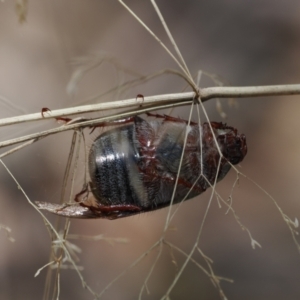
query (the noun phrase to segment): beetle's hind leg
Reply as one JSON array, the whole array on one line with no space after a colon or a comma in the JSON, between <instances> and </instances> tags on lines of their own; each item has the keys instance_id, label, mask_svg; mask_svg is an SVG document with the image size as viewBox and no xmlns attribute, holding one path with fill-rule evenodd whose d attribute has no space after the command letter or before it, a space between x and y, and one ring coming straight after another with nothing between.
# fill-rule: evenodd
<instances>
[{"instance_id":1,"label":"beetle's hind leg","mask_svg":"<svg viewBox=\"0 0 300 300\"><path fill-rule=\"evenodd\" d=\"M87 207L93 211L96 212L106 213L117 212L138 212L142 210L142 208L141 207L130 204L126 204L110 205L90 205L84 202L82 202L79 204L83 207Z\"/></svg>"},{"instance_id":2,"label":"beetle's hind leg","mask_svg":"<svg viewBox=\"0 0 300 300\"><path fill-rule=\"evenodd\" d=\"M75 218L85 219L94 218L111 219L116 219L122 217L133 215L141 212L142 208L137 206L131 205L115 205L107 206L99 205L94 199L90 199L81 203L61 204L55 204L43 202L35 202L39 209L47 211L57 215L66 217Z\"/></svg>"}]
</instances>

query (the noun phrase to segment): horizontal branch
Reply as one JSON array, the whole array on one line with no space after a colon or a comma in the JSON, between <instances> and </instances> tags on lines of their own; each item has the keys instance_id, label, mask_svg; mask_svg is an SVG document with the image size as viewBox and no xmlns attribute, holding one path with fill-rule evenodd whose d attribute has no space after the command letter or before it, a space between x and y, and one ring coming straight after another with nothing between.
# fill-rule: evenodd
<instances>
[{"instance_id":1,"label":"horizontal branch","mask_svg":"<svg viewBox=\"0 0 300 300\"><path fill-rule=\"evenodd\" d=\"M50 111L46 111L43 117L41 112L17 117L7 118L0 120L0 126L2 126L24 122L33 121L44 119L60 117L91 112L115 109L125 107L123 108L135 107L133 110L100 118L87 120L80 120L75 123L69 123L62 126L9 140L0 142L0 148L28 141L35 141L49 135L58 133L63 131L72 130L82 127L89 126L93 126L101 122L125 118L133 115L142 114L148 111L185 105L190 104L195 100L195 92L188 92L182 93L143 97L139 97L132 99L98 104L81 106L70 108ZM222 87L202 88L199 92L202 102L206 101L213 98L229 98L248 97L267 96L290 95L300 94L300 85L281 85L277 86L242 87Z\"/></svg>"},{"instance_id":2,"label":"horizontal branch","mask_svg":"<svg viewBox=\"0 0 300 300\"><path fill-rule=\"evenodd\" d=\"M300 84L292 84L290 85L282 85L266 86L244 87L217 87L205 88L201 89L200 94L202 101L206 101L212 98L236 98L253 97L268 96L291 95L300 95Z\"/></svg>"},{"instance_id":3,"label":"horizontal branch","mask_svg":"<svg viewBox=\"0 0 300 300\"><path fill-rule=\"evenodd\" d=\"M164 104L170 104L180 102L185 102L185 100L187 105L192 102L194 98L195 94L194 92L186 92L188 93L167 94L154 96L140 97L130 99L96 104L86 105L62 109L56 110L46 111L42 116L41 112L13 117L1 119L0 122L0 126L3 126L15 124L32 121L43 120L51 118L63 117L68 116L79 114L110 110L135 107L138 108L141 106L154 106L152 107L160 106Z\"/></svg>"},{"instance_id":4,"label":"horizontal branch","mask_svg":"<svg viewBox=\"0 0 300 300\"><path fill-rule=\"evenodd\" d=\"M55 118L99 111L111 110L115 109L135 107L146 107L154 109L158 106L173 104L181 103L180 105L190 104L195 98L195 92L185 92L187 93L166 94L162 95L139 97L131 99L88 105L49 111L45 112L43 117L41 112L2 119L0 121L0 126L4 126L14 124L51 118ZM300 94L300 84L296 84L294 85L260 86L254 87L213 87L200 89L199 93L200 97L203 102L213 98L233 98L250 97L267 96L290 95Z\"/></svg>"}]
</instances>

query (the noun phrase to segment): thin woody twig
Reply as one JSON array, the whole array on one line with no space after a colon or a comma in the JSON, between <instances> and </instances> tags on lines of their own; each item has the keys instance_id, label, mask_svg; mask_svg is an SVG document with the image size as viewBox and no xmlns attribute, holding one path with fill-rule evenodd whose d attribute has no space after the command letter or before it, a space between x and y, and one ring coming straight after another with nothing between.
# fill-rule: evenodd
<instances>
[{"instance_id":1,"label":"thin woody twig","mask_svg":"<svg viewBox=\"0 0 300 300\"><path fill-rule=\"evenodd\" d=\"M124 100L107 102L105 103L94 104L74 107L56 110L47 111L43 116L41 112L13 117L8 118L4 118L0 120L0 126L4 126L26 122L32 121L43 120L47 119L74 115L79 114L101 111L117 109L121 108L125 108L136 107L141 105L145 106L152 105L158 105L171 103L175 103L179 101L187 101L188 105L194 98L195 92L186 92L188 93L167 94L155 96L151 96L145 97L140 100L135 98Z\"/></svg>"},{"instance_id":2,"label":"thin woody twig","mask_svg":"<svg viewBox=\"0 0 300 300\"><path fill-rule=\"evenodd\" d=\"M193 100L195 96L195 92L187 92L183 93L179 93L150 96L146 96L140 101L135 98L124 100L88 105L74 107L57 110L53 110L42 116L41 112L13 117L0 119L0 126L15 124L32 121L42 120L50 118L54 118L92 112L108 110L120 108L127 108L139 106L153 106L187 101L186 104L190 104ZM261 86L251 87L212 87L200 89L199 95L203 103L204 102L213 98L234 98L251 97L268 96L291 95L300 95L300 84L293 84L291 85Z\"/></svg>"},{"instance_id":3,"label":"thin woody twig","mask_svg":"<svg viewBox=\"0 0 300 300\"><path fill-rule=\"evenodd\" d=\"M236 98L268 96L291 95L295 95L300 94L300 84L291 84L289 85L254 86L244 87L218 87L204 88L200 90L200 96L203 102L212 98Z\"/></svg>"}]
</instances>

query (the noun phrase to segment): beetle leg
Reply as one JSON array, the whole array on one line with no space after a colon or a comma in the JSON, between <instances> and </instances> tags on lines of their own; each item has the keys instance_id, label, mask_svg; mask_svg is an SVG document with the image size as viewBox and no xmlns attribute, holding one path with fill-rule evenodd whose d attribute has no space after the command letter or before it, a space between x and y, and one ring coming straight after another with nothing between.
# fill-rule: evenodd
<instances>
[{"instance_id":1,"label":"beetle leg","mask_svg":"<svg viewBox=\"0 0 300 300\"><path fill-rule=\"evenodd\" d=\"M115 120L111 121L101 122L95 125L89 127L93 129L92 130L90 133L91 133L98 127L104 127L109 126L122 125L135 122L134 121L135 117L133 116L134 117L123 118L125 119Z\"/></svg>"},{"instance_id":2,"label":"beetle leg","mask_svg":"<svg viewBox=\"0 0 300 300\"><path fill-rule=\"evenodd\" d=\"M55 117L56 121L60 121L63 122L68 123L73 120L70 118L65 117L67 118L64 117L56 117L56 119Z\"/></svg>"},{"instance_id":3,"label":"beetle leg","mask_svg":"<svg viewBox=\"0 0 300 300\"><path fill-rule=\"evenodd\" d=\"M94 200L92 196L90 200L88 197L89 192L87 184L83 189L82 191L75 195L74 201L79 203L80 206L89 208L94 211L105 212L127 211L139 211L142 209L141 208L135 205L129 204L125 204L105 205L99 204L99 202ZM79 197L86 193L87 195L82 199Z\"/></svg>"},{"instance_id":4,"label":"beetle leg","mask_svg":"<svg viewBox=\"0 0 300 300\"><path fill-rule=\"evenodd\" d=\"M97 206L86 204L82 202L82 203L79 204L83 207L87 207L91 209L93 211L97 211L105 213L122 211L127 212L125 211L132 212L137 212L142 210L142 208L131 204L127 204L109 205L99 205Z\"/></svg>"},{"instance_id":5,"label":"beetle leg","mask_svg":"<svg viewBox=\"0 0 300 300\"><path fill-rule=\"evenodd\" d=\"M146 112L147 116L149 116L157 118L163 118L165 122L166 121L172 122L183 123L193 125L197 125L198 123L191 121L185 120L180 118L167 115L154 114L149 112Z\"/></svg>"},{"instance_id":6,"label":"beetle leg","mask_svg":"<svg viewBox=\"0 0 300 300\"><path fill-rule=\"evenodd\" d=\"M36 205L37 205L39 209L48 211L57 215L74 218L84 218L82 219L90 218L94 218L115 219L135 214L141 212L142 208L132 205L117 205L105 206L99 205L93 201L88 204L88 202L84 203L84 202L80 203L64 204L56 204L44 202L40 202L36 201Z\"/></svg>"},{"instance_id":7,"label":"beetle leg","mask_svg":"<svg viewBox=\"0 0 300 300\"><path fill-rule=\"evenodd\" d=\"M88 191L88 186L87 184L83 187L82 191L81 191L75 195L74 201L77 202L81 202L82 200L81 201L80 196L86 193L88 195L84 198L88 198L89 190Z\"/></svg>"},{"instance_id":8,"label":"beetle leg","mask_svg":"<svg viewBox=\"0 0 300 300\"><path fill-rule=\"evenodd\" d=\"M42 108L41 113L41 114L43 118L45 117L44 114L46 112L51 112L51 110L49 108L46 107Z\"/></svg>"},{"instance_id":9,"label":"beetle leg","mask_svg":"<svg viewBox=\"0 0 300 300\"><path fill-rule=\"evenodd\" d=\"M91 133L98 127L104 127L109 126L122 125L134 122L135 117L134 116L132 117L125 118L123 119L110 121L100 122L99 123L95 125L94 125L88 127L93 129L92 130L90 133ZM54 118L58 121L61 121L70 124L87 121L93 119L81 118L76 118L74 119L66 117L58 117ZM44 110L43 112L42 110L42 116L43 114Z\"/></svg>"},{"instance_id":10,"label":"beetle leg","mask_svg":"<svg viewBox=\"0 0 300 300\"><path fill-rule=\"evenodd\" d=\"M143 94L139 94L136 96L136 100L137 102L138 98L142 98L142 102L144 102L144 98Z\"/></svg>"},{"instance_id":11,"label":"beetle leg","mask_svg":"<svg viewBox=\"0 0 300 300\"><path fill-rule=\"evenodd\" d=\"M134 122L134 118L136 117L130 117L122 119L119 120L115 120L103 122L101 122L93 126L94 127L103 127L107 126L122 125Z\"/></svg>"}]
</instances>

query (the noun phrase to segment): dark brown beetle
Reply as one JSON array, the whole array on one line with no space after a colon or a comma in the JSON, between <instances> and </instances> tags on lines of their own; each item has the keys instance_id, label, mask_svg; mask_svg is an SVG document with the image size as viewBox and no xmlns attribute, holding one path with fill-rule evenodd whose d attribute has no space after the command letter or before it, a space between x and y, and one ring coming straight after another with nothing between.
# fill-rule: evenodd
<instances>
[{"instance_id":1,"label":"dark brown beetle","mask_svg":"<svg viewBox=\"0 0 300 300\"><path fill-rule=\"evenodd\" d=\"M62 205L38 202L38 207L63 216L79 218L99 218L114 219L163 208L170 204L176 180L177 186L173 201L173 204L192 198L200 194L217 181L222 180L231 168L231 164L235 165L242 161L247 152L247 148L245 135L239 135L236 129L225 124L216 122L205 123L201 126L193 122L188 125L187 121L168 116L152 115L163 120L156 120L147 121L137 116L124 120L125 125L119 126L105 132L96 138L91 147L89 155L89 171L91 180L87 189L78 194L75 199L77 203ZM182 156L182 163L179 177L177 180L177 174ZM86 195L83 201L78 200L82 194ZM185 148L184 142L187 131L187 138ZM88 196L88 190L93 194Z\"/></svg>"}]
</instances>

